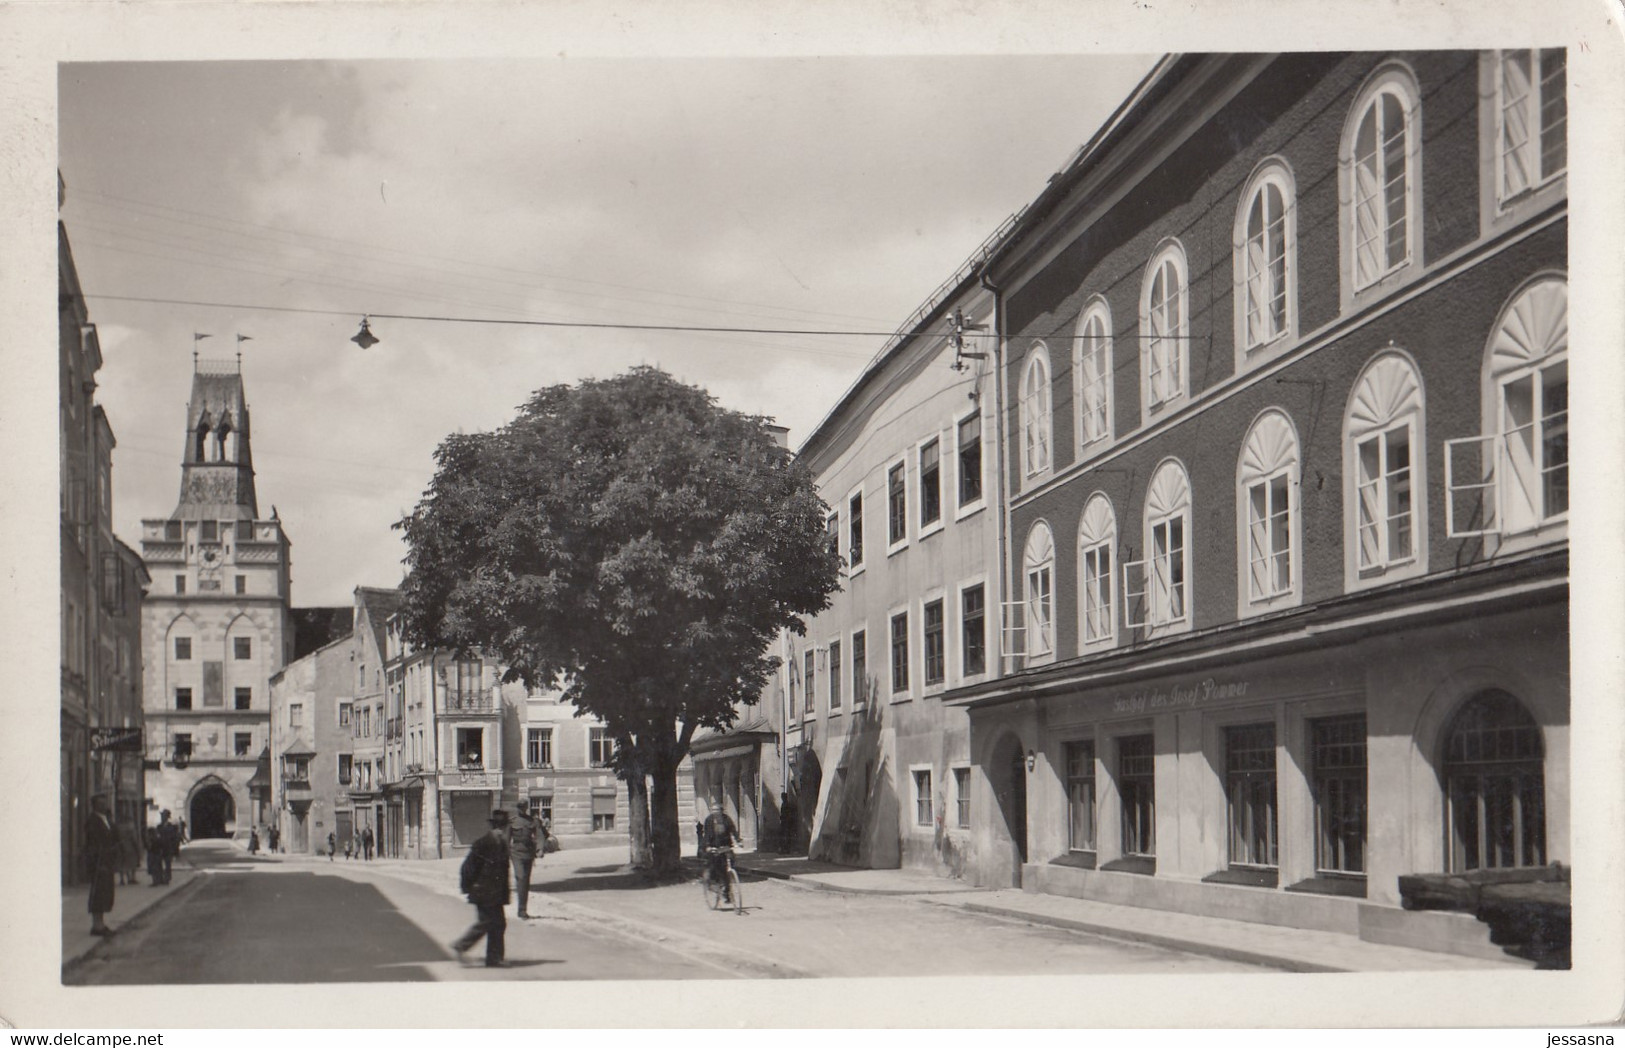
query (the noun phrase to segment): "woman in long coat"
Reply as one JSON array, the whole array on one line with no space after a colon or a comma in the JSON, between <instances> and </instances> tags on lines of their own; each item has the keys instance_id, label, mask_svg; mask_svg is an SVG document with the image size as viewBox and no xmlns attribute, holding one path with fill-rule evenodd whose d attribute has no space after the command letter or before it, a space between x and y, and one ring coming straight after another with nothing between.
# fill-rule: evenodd
<instances>
[{"instance_id":1,"label":"woman in long coat","mask_svg":"<svg viewBox=\"0 0 1625 1048\"><path fill-rule=\"evenodd\" d=\"M88 909L92 917L91 935L110 935L113 931L105 924L104 915L114 907L114 878L118 863L118 839L109 815L109 803L105 794L92 797L92 812L86 823L86 860L90 883Z\"/></svg>"}]
</instances>

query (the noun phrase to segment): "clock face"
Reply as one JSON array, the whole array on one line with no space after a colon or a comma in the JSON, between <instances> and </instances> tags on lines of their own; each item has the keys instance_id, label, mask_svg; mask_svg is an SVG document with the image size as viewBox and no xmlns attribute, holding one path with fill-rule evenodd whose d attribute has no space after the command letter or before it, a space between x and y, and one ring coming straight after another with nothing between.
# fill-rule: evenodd
<instances>
[{"instance_id":1,"label":"clock face","mask_svg":"<svg viewBox=\"0 0 1625 1048\"><path fill-rule=\"evenodd\" d=\"M205 549L202 554L202 560L205 566L213 566L219 562L219 552L214 549Z\"/></svg>"}]
</instances>

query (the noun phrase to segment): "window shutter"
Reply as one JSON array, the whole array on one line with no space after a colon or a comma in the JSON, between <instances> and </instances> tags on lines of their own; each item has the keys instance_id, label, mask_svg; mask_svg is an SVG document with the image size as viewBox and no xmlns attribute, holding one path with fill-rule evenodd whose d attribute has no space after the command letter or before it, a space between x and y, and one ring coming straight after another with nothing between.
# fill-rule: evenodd
<instances>
[{"instance_id":1,"label":"window shutter","mask_svg":"<svg viewBox=\"0 0 1625 1048\"><path fill-rule=\"evenodd\" d=\"M1498 435L1492 434L1444 441L1447 535L1451 538L1475 537L1497 533L1499 529L1497 478L1495 466Z\"/></svg>"}]
</instances>

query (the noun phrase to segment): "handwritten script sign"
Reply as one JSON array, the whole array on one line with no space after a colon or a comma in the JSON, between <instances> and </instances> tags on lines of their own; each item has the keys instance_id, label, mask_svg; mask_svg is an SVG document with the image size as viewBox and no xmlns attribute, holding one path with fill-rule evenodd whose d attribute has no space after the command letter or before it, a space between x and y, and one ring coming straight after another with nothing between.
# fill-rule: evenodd
<instances>
[{"instance_id":1,"label":"handwritten script sign","mask_svg":"<svg viewBox=\"0 0 1625 1048\"><path fill-rule=\"evenodd\" d=\"M1143 689L1113 700L1113 711L1119 713L1139 713L1192 707L1214 701L1246 697L1249 685L1248 681L1220 682L1211 677L1187 685L1173 684L1165 688L1158 687Z\"/></svg>"}]
</instances>

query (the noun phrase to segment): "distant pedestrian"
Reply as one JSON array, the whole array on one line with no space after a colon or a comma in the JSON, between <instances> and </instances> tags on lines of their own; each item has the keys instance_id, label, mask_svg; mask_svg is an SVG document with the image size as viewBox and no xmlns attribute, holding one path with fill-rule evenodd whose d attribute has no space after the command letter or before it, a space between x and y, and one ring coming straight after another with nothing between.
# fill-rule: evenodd
<instances>
[{"instance_id":1,"label":"distant pedestrian","mask_svg":"<svg viewBox=\"0 0 1625 1048\"><path fill-rule=\"evenodd\" d=\"M178 826L170 820L171 812L165 808L160 815L160 821L156 829L158 848L160 859L160 874L161 880L156 883L167 884L172 880L173 861L178 856L182 835Z\"/></svg>"},{"instance_id":2,"label":"distant pedestrian","mask_svg":"<svg viewBox=\"0 0 1625 1048\"><path fill-rule=\"evenodd\" d=\"M113 932L105 923L104 915L113 908L115 895L114 879L118 861L118 836L110 817L110 806L106 795L98 794L91 799L91 813L86 824L86 862L90 883L88 907L92 920L91 935L108 936Z\"/></svg>"},{"instance_id":3,"label":"distant pedestrian","mask_svg":"<svg viewBox=\"0 0 1625 1048\"><path fill-rule=\"evenodd\" d=\"M509 818L507 812L496 809L489 818L491 831L474 842L460 869L460 888L477 910L477 921L451 946L459 961L483 936L486 940L485 967L504 967L505 907L509 899L510 858L507 841Z\"/></svg>"},{"instance_id":4,"label":"distant pedestrian","mask_svg":"<svg viewBox=\"0 0 1625 1048\"><path fill-rule=\"evenodd\" d=\"M795 800L786 792L781 792L781 799L779 816L780 824L780 854L789 854L794 853L799 831L799 813Z\"/></svg>"},{"instance_id":5,"label":"distant pedestrian","mask_svg":"<svg viewBox=\"0 0 1625 1048\"><path fill-rule=\"evenodd\" d=\"M327 837L328 851L330 862L333 861L337 849L335 833L330 832Z\"/></svg>"},{"instance_id":6,"label":"distant pedestrian","mask_svg":"<svg viewBox=\"0 0 1625 1048\"><path fill-rule=\"evenodd\" d=\"M118 839L118 871L120 884L129 885L136 884L140 850L137 836L132 822L127 819L119 821L116 828Z\"/></svg>"},{"instance_id":7,"label":"distant pedestrian","mask_svg":"<svg viewBox=\"0 0 1625 1048\"><path fill-rule=\"evenodd\" d=\"M273 854L279 853L280 835L279 828L273 824L268 831L268 840L270 852Z\"/></svg>"},{"instance_id":8,"label":"distant pedestrian","mask_svg":"<svg viewBox=\"0 0 1625 1048\"><path fill-rule=\"evenodd\" d=\"M521 919L529 919L528 908L528 898L533 868L546 833L540 823L532 814L529 798L523 798L518 801L518 812L509 822L507 840L512 866L517 905L516 916Z\"/></svg>"},{"instance_id":9,"label":"distant pedestrian","mask_svg":"<svg viewBox=\"0 0 1625 1048\"><path fill-rule=\"evenodd\" d=\"M353 860L353 847L355 843L352 838L346 838L344 842L344 849L347 861Z\"/></svg>"},{"instance_id":10,"label":"distant pedestrian","mask_svg":"<svg viewBox=\"0 0 1625 1048\"><path fill-rule=\"evenodd\" d=\"M362 832L362 845L364 853L364 859L369 861L373 858L374 835L371 827L365 827Z\"/></svg>"},{"instance_id":11,"label":"distant pedestrian","mask_svg":"<svg viewBox=\"0 0 1625 1048\"><path fill-rule=\"evenodd\" d=\"M183 819L178 823L179 839L179 843L186 843L189 839L187 832L187 822Z\"/></svg>"},{"instance_id":12,"label":"distant pedestrian","mask_svg":"<svg viewBox=\"0 0 1625 1048\"><path fill-rule=\"evenodd\" d=\"M260 838L257 829L251 829L251 834L249 842L248 849L250 855L257 855L260 847Z\"/></svg>"},{"instance_id":13,"label":"distant pedestrian","mask_svg":"<svg viewBox=\"0 0 1625 1048\"><path fill-rule=\"evenodd\" d=\"M155 886L162 883L162 867L161 848L156 827L147 825L144 830L143 840L146 852L146 862L150 883Z\"/></svg>"}]
</instances>

